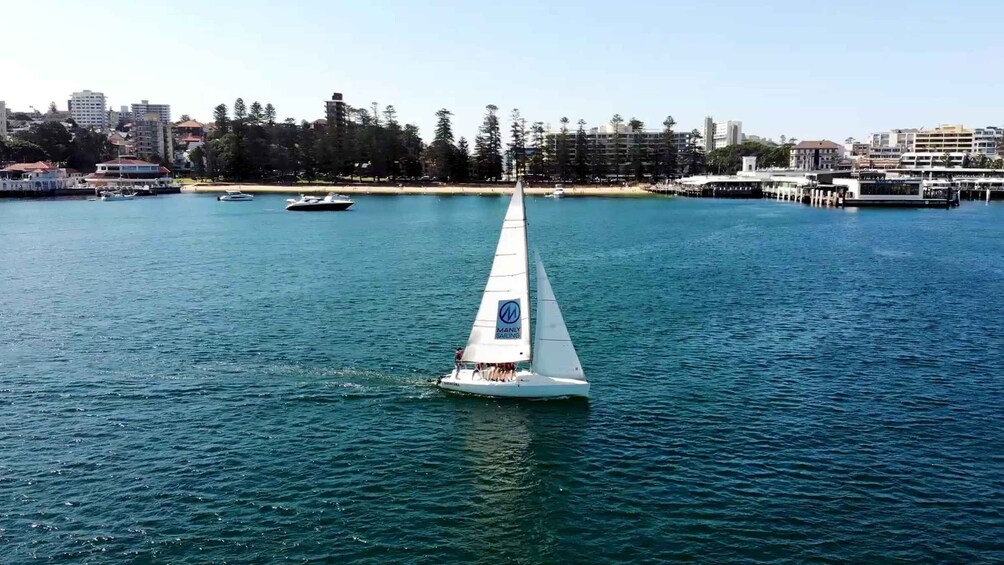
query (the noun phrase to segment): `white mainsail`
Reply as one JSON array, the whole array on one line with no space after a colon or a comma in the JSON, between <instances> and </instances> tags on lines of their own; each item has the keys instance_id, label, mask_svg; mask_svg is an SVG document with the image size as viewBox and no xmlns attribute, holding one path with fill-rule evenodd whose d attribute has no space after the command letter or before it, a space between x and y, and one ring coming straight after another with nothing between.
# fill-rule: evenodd
<instances>
[{"instance_id":1,"label":"white mainsail","mask_svg":"<svg viewBox=\"0 0 1004 565\"><path fill-rule=\"evenodd\" d=\"M531 360L531 346L528 259L525 208L522 182L518 182L505 216L492 267L463 357L463 361L478 363L508 363Z\"/></svg>"},{"instance_id":2,"label":"white mainsail","mask_svg":"<svg viewBox=\"0 0 1004 565\"><path fill-rule=\"evenodd\" d=\"M537 272L537 314L532 371L537 374L552 377L565 377L585 380L584 374L542 262L538 256L536 260Z\"/></svg>"}]
</instances>

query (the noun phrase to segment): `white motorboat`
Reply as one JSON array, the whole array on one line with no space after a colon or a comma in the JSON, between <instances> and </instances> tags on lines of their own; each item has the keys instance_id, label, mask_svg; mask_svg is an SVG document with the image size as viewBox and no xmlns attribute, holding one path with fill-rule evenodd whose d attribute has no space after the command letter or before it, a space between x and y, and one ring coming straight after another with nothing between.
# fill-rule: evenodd
<instances>
[{"instance_id":1,"label":"white motorboat","mask_svg":"<svg viewBox=\"0 0 1004 565\"><path fill-rule=\"evenodd\" d=\"M114 201L133 200L136 196L133 194L126 194L121 192L115 191L103 191L100 195L100 201Z\"/></svg>"},{"instance_id":2,"label":"white motorboat","mask_svg":"<svg viewBox=\"0 0 1004 565\"><path fill-rule=\"evenodd\" d=\"M217 201L252 201L254 198L254 196L250 194L244 193L239 190L227 190L225 194L217 197Z\"/></svg>"},{"instance_id":3,"label":"white motorboat","mask_svg":"<svg viewBox=\"0 0 1004 565\"><path fill-rule=\"evenodd\" d=\"M341 211L346 210L355 203L347 196L331 193L322 198L302 195L299 199L287 199L287 203L286 210L293 211Z\"/></svg>"},{"instance_id":4,"label":"white motorboat","mask_svg":"<svg viewBox=\"0 0 1004 565\"><path fill-rule=\"evenodd\" d=\"M559 184L555 186L553 192L549 196L553 198L562 198L566 196L565 189L564 191L563 185Z\"/></svg>"},{"instance_id":5,"label":"white motorboat","mask_svg":"<svg viewBox=\"0 0 1004 565\"><path fill-rule=\"evenodd\" d=\"M537 257L536 330L531 341L529 271L523 184L518 182L505 216L492 267L472 329L461 359L451 374L441 377L436 384L447 390L496 397L535 398L589 397L590 384L585 377L542 262Z\"/></svg>"}]
</instances>

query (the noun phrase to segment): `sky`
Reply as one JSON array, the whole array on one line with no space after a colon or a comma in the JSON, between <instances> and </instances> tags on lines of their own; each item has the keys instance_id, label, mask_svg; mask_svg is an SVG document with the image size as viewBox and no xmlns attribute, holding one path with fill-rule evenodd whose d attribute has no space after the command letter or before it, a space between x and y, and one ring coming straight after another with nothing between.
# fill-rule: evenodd
<instances>
[{"instance_id":1,"label":"sky","mask_svg":"<svg viewBox=\"0 0 1004 565\"><path fill-rule=\"evenodd\" d=\"M165 2L36 0L4 2L0 8L0 98L12 110L45 109L52 100L63 110L71 92L87 89L104 92L113 109L142 100L171 104L174 120L184 113L208 122L215 104L231 106L236 98L275 105L279 118L312 119L323 117L325 99L340 91L351 106L394 105L401 121L418 125L425 140L430 140L438 108L453 111L455 137L474 138L487 104L496 104L506 119L514 107L531 123L538 120L557 128L562 116L594 126L609 122L615 112L657 129L668 114L678 122L676 130L702 129L704 116L742 121L745 135L841 140L899 127L934 127L943 123L961 123L972 127L1004 124L1000 102L1004 88L1004 36L999 30L1004 1L825 2L676 0L458 2L454 1L326 0Z\"/></svg>"}]
</instances>

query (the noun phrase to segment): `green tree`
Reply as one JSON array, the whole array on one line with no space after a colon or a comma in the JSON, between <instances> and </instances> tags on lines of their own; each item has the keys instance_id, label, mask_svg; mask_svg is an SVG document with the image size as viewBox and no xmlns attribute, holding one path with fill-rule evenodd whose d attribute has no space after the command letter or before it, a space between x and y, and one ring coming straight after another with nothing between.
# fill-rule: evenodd
<instances>
[{"instance_id":1,"label":"green tree","mask_svg":"<svg viewBox=\"0 0 1004 565\"><path fill-rule=\"evenodd\" d=\"M44 160L48 158L46 151L41 147L33 142L24 140L17 137L12 137L6 141L6 145L7 159L14 162L32 162Z\"/></svg>"},{"instance_id":2,"label":"green tree","mask_svg":"<svg viewBox=\"0 0 1004 565\"><path fill-rule=\"evenodd\" d=\"M50 102L50 103L48 107L48 112L46 113L52 114L57 113L58 109L54 101Z\"/></svg>"},{"instance_id":3,"label":"green tree","mask_svg":"<svg viewBox=\"0 0 1004 565\"><path fill-rule=\"evenodd\" d=\"M237 98L234 104L234 120L243 122L247 117L247 110L244 102L242 98Z\"/></svg>"},{"instance_id":4,"label":"green tree","mask_svg":"<svg viewBox=\"0 0 1004 565\"><path fill-rule=\"evenodd\" d=\"M274 125L276 121L276 111L274 107L271 103L267 103L264 112L265 121L270 125Z\"/></svg>"},{"instance_id":5,"label":"green tree","mask_svg":"<svg viewBox=\"0 0 1004 565\"><path fill-rule=\"evenodd\" d=\"M497 114L498 107L489 103L486 107L486 112L481 126L475 139L475 154L474 159L477 178L481 180L497 181L502 178L503 169L502 146L500 124Z\"/></svg>"},{"instance_id":6,"label":"green tree","mask_svg":"<svg viewBox=\"0 0 1004 565\"><path fill-rule=\"evenodd\" d=\"M76 128L73 133L73 138L68 148L66 163L67 167L73 168L85 173L90 173L94 171L97 163L111 159L115 150L105 134L91 130Z\"/></svg>"},{"instance_id":7,"label":"green tree","mask_svg":"<svg viewBox=\"0 0 1004 565\"><path fill-rule=\"evenodd\" d=\"M252 124L257 125L261 124L264 120L264 109L258 101L255 101L251 104L248 116L249 122Z\"/></svg>"},{"instance_id":8,"label":"green tree","mask_svg":"<svg viewBox=\"0 0 1004 565\"><path fill-rule=\"evenodd\" d=\"M586 123L584 119L579 119L577 123L578 127L575 136L574 178L579 182L585 182L588 177L590 168L589 153L589 141L585 129Z\"/></svg>"},{"instance_id":9,"label":"green tree","mask_svg":"<svg viewBox=\"0 0 1004 565\"><path fill-rule=\"evenodd\" d=\"M213 115L215 127L214 130L214 137L221 137L229 131L229 120L227 106L224 104L219 104L214 109Z\"/></svg>"},{"instance_id":10,"label":"green tree","mask_svg":"<svg viewBox=\"0 0 1004 565\"><path fill-rule=\"evenodd\" d=\"M610 121L613 132L611 145L612 149L611 154L613 171L616 178L619 182L622 177L623 149L622 142L621 127L624 121L620 114L614 114Z\"/></svg>"},{"instance_id":11,"label":"green tree","mask_svg":"<svg viewBox=\"0 0 1004 565\"><path fill-rule=\"evenodd\" d=\"M190 115L186 114L182 114L179 119L179 122L183 122L191 120L191 119Z\"/></svg>"},{"instance_id":12,"label":"green tree","mask_svg":"<svg viewBox=\"0 0 1004 565\"><path fill-rule=\"evenodd\" d=\"M947 167L951 167L952 163L952 158L949 152L946 151L941 157L939 162L940 166Z\"/></svg>"},{"instance_id":13,"label":"green tree","mask_svg":"<svg viewBox=\"0 0 1004 565\"><path fill-rule=\"evenodd\" d=\"M571 175L570 162L570 138L569 125L570 121L568 117L563 117L558 121L561 124L559 132L555 140L555 156L556 172L559 179L563 181L569 180Z\"/></svg>"},{"instance_id":14,"label":"green tree","mask_svg":"<svg viewBox=\"0 0 1004 565\"><path fill-rule=\"evenodd\" d=\"M189 152L189 159L192 163L193 167L193 175L197 178L206 178L206 166L205 151L202 146L199 146Z\"/></svg>"},{"instance_id":15,"label":"green tree","mask_svg":"<svg viewBox=\"0 0 1004 565\"><path fill-rule=\"evenodd\" d=\"M72 138L71 134L59 122L49 121L32 125L28 130L15 133L14 138L31 143L41 148L45 153L45 158L54 162L62 162L67 159Z\"/></svg>"},{"instance_id":16,"label":"green tree","mask_svg":"<svg viewBox=\"0 0 1004 565\"><path fill-rule=\"evenodd\" d=\"M530 160L530 166L529 171L531 175L538 178L546 176L544 153L544 132L543 123L538 121L533 123L530 130L531 136L531 147L533 151Z\"/></svg>"},{"instance_id":17,"label":"green tree","mask_svg":"<svg viewBox=\"0 0 1004 565\"><path fill-rule=\"evenodd\" d=\"M631 131L631 137L630 158L635 180L638 181L644 181L646 174L646 163L648 156L645 150L644 141L644 125L642 121L633 117L628 121L628 126Z\"/></svg>"},{"instance_id":18,"label":"green tree","mask_svg":"<svg viewBox=\"0 0 1004 565\"><path fill-rule=\"evenodd\" d=\"M518 179L526 175L526 139L525 120L522 118L518 109L514 108L511 114L510 139L509 150L511 166L511 173Z\"/></svg>"},{"instance_id":19,"label":"green tree","mask_svg":"<svg viewBox=\"0 0 1004 565\"><path fill-rule=\"evenodd\" d=\"M471 158L469 146L465 137L461 137L458 142L454 154L453 171L452 176L455 181L460 182L467 182L470 178L470 172Z\"/></svg>"},{"instance_id":20,"label":"green tree","mask_svg":"<svg viewBox=\"0 0 1004 565\"><path fill-rule=\"evenodd\" d=\"M660 160L662 176L667 180L671 180L677 177L679 169L677 143L675 133L672 128L677 124L670 114L663 122L664 129L662 133L662 154Z\"/></svg>"},{"instance_id":21,"label":"green tree","mask_svg":"<svg viewBox=\"0 0 1004 565\"><path fill-rule=\"evenodd\" d=\"M451 119L452 113L448 110L443 108L436 112L437 123L433 142L430 147L431 158L436 170L436 175L439 180L444 181L449 180L455 151Z\"/></svg>"}]
</instances>

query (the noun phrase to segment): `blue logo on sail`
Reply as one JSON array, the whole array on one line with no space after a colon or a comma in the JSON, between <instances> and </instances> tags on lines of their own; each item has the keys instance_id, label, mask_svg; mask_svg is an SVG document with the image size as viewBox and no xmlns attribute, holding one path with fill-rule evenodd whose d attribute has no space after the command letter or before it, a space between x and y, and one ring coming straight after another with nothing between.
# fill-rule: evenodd
<instances>
[{"instance_id":1,"label":"blue logo on sail","mask_svg":"<svg viewBox=\"0 0 1004 565\"><path fill-rule=\"evenodd\" d=\"M498 310L495 339L508 340L521 339L521 309L519 300L500 300L498 306Z\"/></svg>"}]
</instances>

